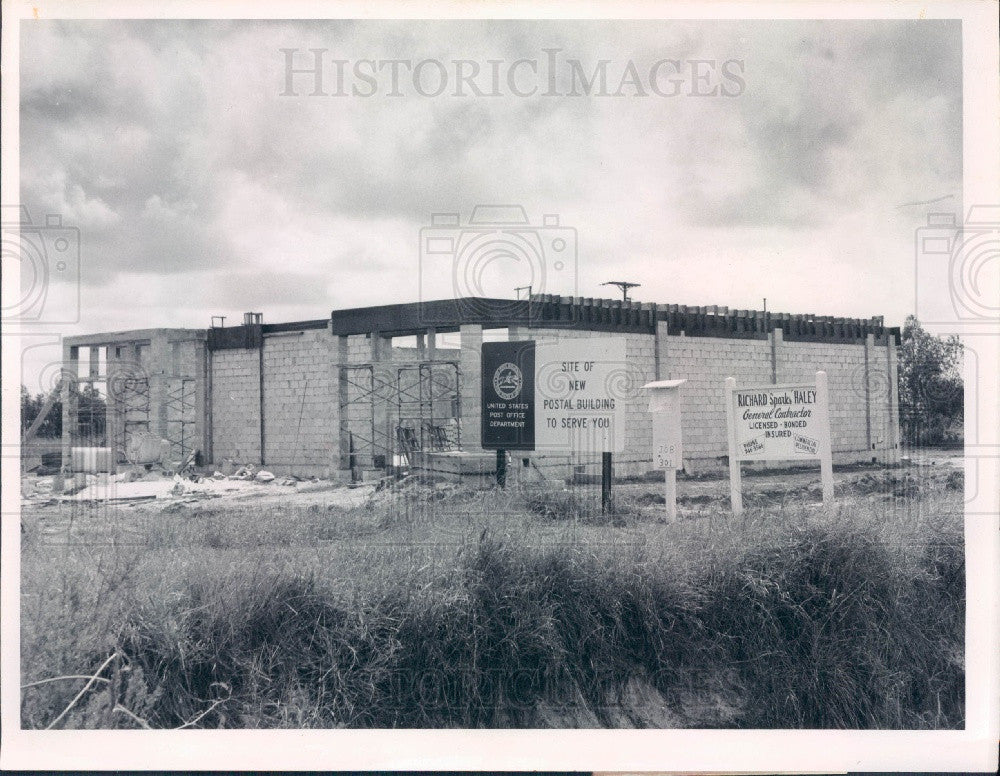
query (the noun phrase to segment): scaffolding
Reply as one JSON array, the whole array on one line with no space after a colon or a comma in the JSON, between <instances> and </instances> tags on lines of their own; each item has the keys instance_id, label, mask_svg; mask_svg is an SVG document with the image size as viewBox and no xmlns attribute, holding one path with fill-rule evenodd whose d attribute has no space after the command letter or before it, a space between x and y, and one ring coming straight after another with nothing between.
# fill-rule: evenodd
<instances>
[{"instance_id":1,"label":"scaffolding","mask_svg":"<svg viewBox=\"0 0 1000 776\"><path fill-rule=\"evenodd\" d=\"M394 374L386 365L369 363L340 366L341 387L339 404L342 440L346 446L349 467L382 469L400 463L399 456L405 456L408 462L412 453L423 451L444 451L461 449L460 409L460 367L457 361L428 361L397 366Z\"/></svg>"},{"instance_id":2,"label":"scaffolding","mask_svg":"<svg viewBox=\"0 0 1000 776\"><path fill-rule=\"evenodd\" d=\"M149 381L141 367L134 370L119 367L109 382L108 400L113 402L116 417L115 452L118 463L127 462L131 441L135 435L150 433L150 400Z\"/></svg>"},{"instance_id":3,"label":"scaffolding","mask_svg":"<svg viewBox=\"0 0 1000 776\"><path fill-rule=\"evenodd\" d=\"M167 440L170 444L171 459L183 461L194 448L196 407L195 382L194 378L171 378L167 380L165 399Z\"/></svg>"},{"instance_id":4,"label":"scaffolding","mask_svg":"<svg viewBox=\"0 0 1000 776\"><path fill-rule=\"evenodd\" d=\"M413 453L427 451L451 451L461 449L460 392L460 367L457 361L434 361L400 366L397 371L396 400L396 438L398 451L408 457Z\"/></svg>"},{"instance_id":5,"label":"scaffolding","mask_svg":"<svg viewBox=\"0 0 1000 776\"><path fill-rule=\"evenodd\" d=\"M376 468L380 455L382 467L385 467L385 456L389 446L378 432L375 417L377 386L384 382L376 378L373 364L340 365L340 395L339 406L342 441L346 442L349 468Z\"/></svg>"}]
</instances>

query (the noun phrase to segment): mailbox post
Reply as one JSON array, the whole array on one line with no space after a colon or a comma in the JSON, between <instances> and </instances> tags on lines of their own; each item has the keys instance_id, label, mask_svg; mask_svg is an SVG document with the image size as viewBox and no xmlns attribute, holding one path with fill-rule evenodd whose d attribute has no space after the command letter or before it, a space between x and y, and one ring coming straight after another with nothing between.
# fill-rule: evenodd
<instances>
[{"instance_id":1,"label":"mailbox post","mask_svg":"<svg viewBox=\"0 0 1000 776\"><path fill-rule=\"evenodd\" d=\"M665 492L667 519L672 522L676 519L676 471L683 466L682 435L679 388L687 380L680 379L649 382L642 387L650 391L650 400L649 409L652 415L653 433L653 462L655 467L665 471Z\"/></svg>"}]
</instances>

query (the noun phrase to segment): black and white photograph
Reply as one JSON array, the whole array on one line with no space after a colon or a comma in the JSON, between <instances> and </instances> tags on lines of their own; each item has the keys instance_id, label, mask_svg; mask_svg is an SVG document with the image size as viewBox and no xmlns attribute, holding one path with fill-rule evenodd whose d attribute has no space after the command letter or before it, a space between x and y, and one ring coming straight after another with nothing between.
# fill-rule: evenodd
<instances>
[{"instance_id":1,"label":"black and white photograph","mask_svg":"<svg viewBox=\"0 0 1000 776\"><path fill-rule=\"evenodd\" d=\"M998 502L1000 498L1000 182L996 2L712 4L671 3L289 4L288 10L247 3L3 3L3 767L291 767L711 770L777 770L996 770L998 729Z\"/></svg>"}]
</instances>

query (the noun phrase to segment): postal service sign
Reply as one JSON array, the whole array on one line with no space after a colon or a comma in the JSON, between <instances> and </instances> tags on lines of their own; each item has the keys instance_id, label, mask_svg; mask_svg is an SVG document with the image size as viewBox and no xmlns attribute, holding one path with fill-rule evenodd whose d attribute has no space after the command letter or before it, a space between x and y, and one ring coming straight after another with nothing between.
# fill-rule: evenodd
<instances>
[{"instance_id":1,"label":"postal service sign","mask_svg":"<svg viewBox=\"0 0 1000 776\"><path fill-rule=\"evenodd\" d=\"M483 343L482 348L482 392L481 425L482 447L487 449L534 450L535 441L535 347L532 341L517 342Z\"/></svg>"},{"instance_id":2,"label":"postal service sign","mask_svg":"<svg viewBox=\"0 0 1000 776\"><path fill-rule=\"evenodd\" d=\"M482 344L482 395L481 436L483 449L530 450L552 452L621 452L625 443L625 411L627 400L639 397L643 376L627 365L624 338L596 338L592 339L487 343Z\"/></svg>"}]
</instances>

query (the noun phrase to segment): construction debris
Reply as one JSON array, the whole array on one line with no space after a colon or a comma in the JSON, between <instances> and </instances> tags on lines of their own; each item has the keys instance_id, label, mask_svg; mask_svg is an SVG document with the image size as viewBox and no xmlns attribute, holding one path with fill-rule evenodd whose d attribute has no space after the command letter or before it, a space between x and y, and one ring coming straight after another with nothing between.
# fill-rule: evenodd
<instances>
[{"instance_id":1,"label":"construction debris","mask_svg":"<svg viewBox=\"0 0 1000 776\"><path fill-rule=\"evenodd\" d=\"M193 450L180 462L168 463L161 462L138 465L119 465L118 474L76 472L61 472L49 477L22 477L22 497L25 502L37 506L70 502L129 505L159 500L171 504L184 504L208 498L224 497L247 498L277 485L296 490L300 484L312 490L321 482L318 477L279 476L269 470L261 469L251 463L240 464L228 459L219 469L209 474L202 469L201 454Z\"/></svg>"},{"instance_id":2,"label":"construction debris","mask_svg":"<svg viewBox=\"0 0 1000 776\"><path fill-rule=\"evenodd\" d=\"M178 468L177 473L182 474L193 470L197 466L199 461L201 458L201 454L199 450L195 449L190 452L183 462Z\"/></svg>"},{"instance_id":3,"label":"construction debris","mask_svg":"<svg viewBox=\"0 0 1000 776\"><path fill-rule=\"evenodd\" d=\"M169 441L162 439L157 435L147 431L133 433L128 436L125 453L126 459L132 464L151 464L161 462L165 457L164 452L169 455Z\"/></svg>"}]
</instances>

